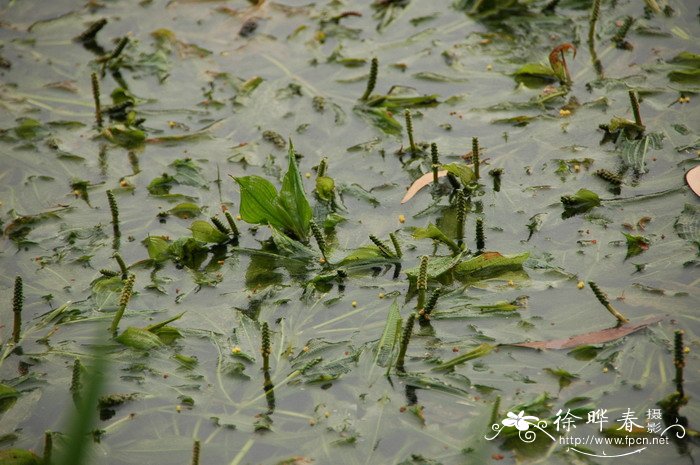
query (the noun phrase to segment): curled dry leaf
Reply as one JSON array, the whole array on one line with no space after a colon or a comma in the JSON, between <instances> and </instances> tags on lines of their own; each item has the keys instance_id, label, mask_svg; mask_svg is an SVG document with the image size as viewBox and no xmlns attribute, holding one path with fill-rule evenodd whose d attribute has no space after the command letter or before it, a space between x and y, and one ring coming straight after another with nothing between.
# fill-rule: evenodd
<instances>
[{"instance_id":1,"label":"curled dry leaf","mask_svg":"<svg viewBox=\"0 0 700 465\"><path fill-rule=\"evenodd\" d=\"M401 201L401 204L404 204L417 194L422 188L430 184L433 180L433 172L428 172L423 175L415 181L413 183L409 188L405 195ZM443 177L447 176L448 170L439 170L438 173L438 177Z\"/></svg>"},{"instance_id":2,"label":"curled dry leaf","mask_svg":"<svg viewBox=\"0 0 700 465\"><path fill-rule=\"evenodd\" d=\"M573 336L569 338L552 340L510 344L504 344L507 345L539 349L570 349L581 345L600 344L615 340L640 330L650 325L661 321L664 317L656 316L652 316L638 323L631 323L606 329Z\"/></svg>"}]
</instances>

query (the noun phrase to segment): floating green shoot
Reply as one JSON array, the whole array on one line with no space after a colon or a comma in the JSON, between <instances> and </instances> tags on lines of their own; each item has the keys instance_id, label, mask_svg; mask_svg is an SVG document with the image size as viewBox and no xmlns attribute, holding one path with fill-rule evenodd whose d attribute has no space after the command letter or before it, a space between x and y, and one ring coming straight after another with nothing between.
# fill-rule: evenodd
<instances>
[{"instance_id":1,"label":"floating green shoot","mask_svg":"<svg viewBox=\"0 0 700 465\"><path fill-rule=\"evenodd\" d=\"M22 314L24 298L23 293L23 281L21 277L17 276L14 283L13 304L13 331L12 339L15 345L19 342L21 333L22 321Z\"/></svg>"},{"instance_id":2,"label":"floating green shoot","mask_svg":"<svg viewBox=\"0 0 700 465\"><path fill-rule=\"evenodd\" d=\"M268 372L270 368L269 359L271 352L271 343L269 327L267 322L262 323L261 337L262 341L261 346L261 352L263 359L263 370Z\"/></svg>"},{"instance_id":3,"label":"floating green shoot","mask_svg":"<svg viewBox=\"0 0 700 465\"><path fill-rule=\"evenodd\" d=\"M124 283L120 297L119 301L119 305L112 322L110 327L110 331L114 334L117 332L119 323L132 296L133 288L135 281L136 277L134 274L130 274Z\"/></svg>"},{"instance_id":4,"label":"floating green shoot","mask_svg":"<svg viewBox=\"0 0 700 465\"><path fill-rule=\"evenodd\" d=\"M618 320L619 324L623 324L628 322L629 320L622 314L611 305L606 295L598 286L595 282L589 281L588 283L591 289L600 303Z\"/></svg>"},{"instance_id":5,"label":"floating green shoot","mask_svg":"<svg viewBox=\"0 0 700 465\"><path fill-rule=\"evenodd\" d=\"M120 228L119 223L119 216L118 205L115 198L113 191L107 189L107 196L111 214L112 218L112 221L114 237L117 238L121 236Z\"/></svg>"},{"instance_id":6,"label":"floating green shoot","mask_svg":"<svg viewBox=\"0 0 700 465\"><path fill-rule=\"evenodd\" d=\"M366 89L363 95L360 100L365 101L369 98L376 85L378 72L378 60L375 56L371 61L370 70Z\"/></svg>"},{"instance_id":7,"label":"floating green shoot","mask_svg":"<svg viewBox=\"0 0 700 465\"><path fill-rule=\"evenodd\" d=\"M414 325L415 319L415 313L411 313L407 319L406 324L402 333L396 364L396 368L398 372L403 373L405 372L405 367L404 367L406 351L410 340Z\"/></svg>"},{"instance_id":8,"label":"floating green shoot","mask_svg":"<svg viewBox=\"0 0 700 465\"><path fill-rule=\"evenodd\" d=\"M95 118L97 127L101 129L103 125L102 113L100 101L100 90L98 78L97 74L93 72L91 75L91 79L92 91L94 101L95 111Z\"/></svg>"},{"instance_id":9,"label":"floating green shoot","mask_svg":"<svg viewBox=\"0 0 700 465\"><path fill-rule=\"evenodd\" d=\"M406 109L404 112L406 130L409 141L409 145L411 154L415 155L417 151L414 139L413 130L412 116L410 110Z\"/></svg>"}]
</instances>

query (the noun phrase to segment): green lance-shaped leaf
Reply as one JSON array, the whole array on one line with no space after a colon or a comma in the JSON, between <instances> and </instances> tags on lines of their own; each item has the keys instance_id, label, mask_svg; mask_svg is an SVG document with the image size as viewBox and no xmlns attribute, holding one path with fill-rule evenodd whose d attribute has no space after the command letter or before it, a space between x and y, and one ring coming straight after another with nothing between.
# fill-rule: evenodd
<instances>
[{"instance_id":1,"label":"green lance-shaped leaf","mask_svg":"<svg viewBox=\"0 0 700 465\"><path fill-rule=\"evenodd\" d=\"M299 240L305 241L309 233L310 223L313 213L305 193L301 176L298 170L294 148L291 140L289 141L288 162L288 170L283 179L279 202L281 209L289 214L291 228Z\"/></svg>"},{"instance_id":2,"label":"green lance-shaped leaf","mask_svg":"<svg viewBox=\"0 0 700 465\"><path fill-rule=\"evenodd\" d=\"M481 357L485 356L493 350L495 346L485 343L483 343L472 350L466 353L456 357L433 368L433 371L443 371L451 369L456 366L471 360Z\"/></svg>"}]
</instances>

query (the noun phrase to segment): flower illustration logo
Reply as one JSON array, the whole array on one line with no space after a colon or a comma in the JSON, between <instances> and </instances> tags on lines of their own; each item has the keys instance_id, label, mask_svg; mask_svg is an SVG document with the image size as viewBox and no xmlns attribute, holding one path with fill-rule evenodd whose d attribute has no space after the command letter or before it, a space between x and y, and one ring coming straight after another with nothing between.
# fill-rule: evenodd
<instances>
[{"instance_id":1,"label":"flower illustration logo","mask_svg":"<svg viewBox=\"0 0 700 465\"><path fill-rule=\"evenodd\" d=\"M534 416L526 416L524 411L520 411L517 415L511 412L507 412L507 418L503 419L502 422L503 426L509 427L514 426L520 431L527 431L532 424L533 420L535 422L539 421L539 418Z\"/></svg>"}]
</instances>

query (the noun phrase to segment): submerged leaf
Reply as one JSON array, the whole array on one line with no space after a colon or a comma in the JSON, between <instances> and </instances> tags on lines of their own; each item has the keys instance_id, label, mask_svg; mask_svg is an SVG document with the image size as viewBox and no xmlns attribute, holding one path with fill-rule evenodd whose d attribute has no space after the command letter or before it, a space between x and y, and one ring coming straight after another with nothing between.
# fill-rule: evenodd
<instances>
[{"instance_id":1,"label":"submerged leaf","mask_svg":"<svg viewBox=\"0 0 700 465\"><path fill-rule=\"evenodd\" d=\"M626 259L640 254L644 251L648 250L650 243L648 239L643 236L623 233L626 239L627 245L627 252Z\"/></svg>"},{"instance_id":2,"label":"submerged leaf","mask_svg":"<svg viewBox=\"0 0 700 465\"><path fill-rule=\"evenodd\" d=\"M164 344L155 334L145 329L136 327L128 327L125 331L115 338L115 340L129 347L141 350L149 350L163 346Z\"/></svg>"},{"instance_id":3,"label":"submerged leaf","mask_svg":"<svg viewBox=\"0 0 700 465\"><path fill-rule=\"evenodd\" d=\"M229 237L208 222L199 220L192 223L190 229L194 238L202 242L209 243L223 243L228 241Z\"/></svg>"},{"instance_id":4,"label":"submerged leaf","mask_svg":"<svg viewBox=\"0 0 700 465\"><path fill-rule=\"evenodd\" d=\"M432 371L444 371L466 362L489 354L495 347L495 346L485 343L483 343L465 354L463 354L458 356L433 368Z\"/></svg>"},{"instance_id":5,"label":"submerged leaf","mask_svg":"<svg viewBox=\"0 0 700 465\"><path fill-rule=\"evenodd\" d=\"M506 272L522 270L523 264L529 256L529 252L525 252L517 255L508 255L504 256L497 252L485 252L459 264L455 268L455 277L461 281L467 281L479 280L496 277Z\"/></svg>"},{"instance_id":6,"label":"submerged leaf","mask_svg":"<svg viewBox=\"0 0 700 465\"><path fill-rule=\"evenodd\" d=\"M570 349L582 345L600 344L612 341L628 335L640 330L650 325L660 321L664 318L653 316L634 324L630 323L612 328L582 334L565 339L560 339L544 341L517 343L507 345L539 349Z\"/></svg>"},{"instance_id":7,"label":"submerged leaf","mask_svg":"<svg viewBox=\"0 0 700 465\"><path fill-rule=\"evenodd\" d=\"M674 223L674 228L678 236L694 243L700 248L700 206L691 204L685 204L683 210Z\"/></svg>"}]
</instances>

